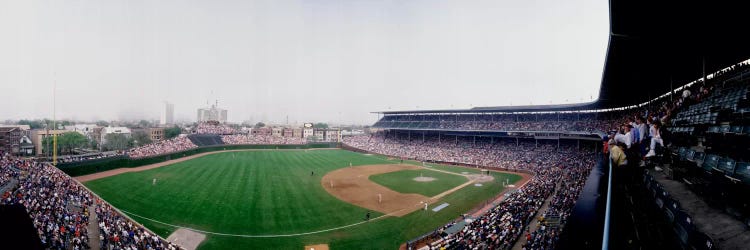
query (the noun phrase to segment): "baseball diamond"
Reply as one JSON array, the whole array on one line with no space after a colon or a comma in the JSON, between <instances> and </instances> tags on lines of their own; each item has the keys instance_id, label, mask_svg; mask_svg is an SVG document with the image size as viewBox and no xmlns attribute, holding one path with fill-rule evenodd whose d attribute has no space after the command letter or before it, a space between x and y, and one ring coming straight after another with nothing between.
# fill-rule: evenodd
<instances>
[{"instance_id":1,"label":"baseball diamond","mask_svg":"<svg viewBox=\"0 0 750 250\"><path fill-rule=\"evenodd\" d=\"M370 156L344 150L326 150L254 150L223 152L204 155L155 167L144 166L142 171L127 172L86 181L85 185L115 206L127 212L131 217L165 238L180 228L188 228L206 234L206 239L197 248L203 249L251 248L298 249L304 246L324 243L334 249L398 248L403 242L432 230L495 197L504 190L501 182L489 182L481 187L470 185L473 181L459 172L480 173L479 170L449 166L435 166L433 170L427 170L419 164L397 164L380 156ZM402 170L430 171L441 179L447 176L457 178L460 182L442 188L442 193L428 197L420 194L398 192L399 185L390 184L386 187L368 179L379 173L398 173ZM496 179L510 179L520 185L528 175L492 172ZM451 206L437 212L419 210L421 201L429 201L430 208L447 201ZM354 189L352 183L345 182L346 178L369 184L366 189ZM411 179L400 186L406 186L417 183ZM383 204L378 204L378 194L382 194ZM372 218L365 222L365 215L369 212ZM445 173L440 170L453 170L454 174ZM378 241L366 240L374 238L383 239ZM433 182L443 187L443 182ZM152 186L152 179L159 180ZM352 201L351 197L363 197Z\"/></svg>"}]
</instances>

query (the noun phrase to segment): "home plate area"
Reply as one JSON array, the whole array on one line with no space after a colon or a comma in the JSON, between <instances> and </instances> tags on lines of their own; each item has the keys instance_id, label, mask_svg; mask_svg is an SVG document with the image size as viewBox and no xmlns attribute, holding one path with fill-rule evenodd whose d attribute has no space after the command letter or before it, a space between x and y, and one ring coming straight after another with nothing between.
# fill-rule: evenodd
<instances>
[{"instance_id":1,"label":"home plate area","mask_svg":"<svg viewBox=\"0 0 750 250\"><path fill-rule=\"evenodd\" d=\"M168 237L167 240L176 244L183 248L188 250L192 250L197 249L198 245L204 240L206 236L204 234L193 231L183 228L179 228Z\"/></svg>"}]
</instances>

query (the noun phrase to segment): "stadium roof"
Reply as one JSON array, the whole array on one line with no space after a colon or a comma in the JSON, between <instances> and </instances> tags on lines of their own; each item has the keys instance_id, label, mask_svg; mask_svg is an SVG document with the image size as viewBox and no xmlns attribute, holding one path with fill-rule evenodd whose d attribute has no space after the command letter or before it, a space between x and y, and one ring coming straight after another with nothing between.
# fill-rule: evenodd
<instances>
[{"instance_id":1,"label":"stadium roof","mask_svg":"<svg viewBox=\"0 0 750 250\"><path fill-rule=\"evenodd\" d=\"M741 1L735 1L717 3L710 1L650 1L610 0L610 35L606 61L598 101L579 104L521 106L485 107L457 110L384 111L379 113L389 114L408 113L515 112L550 111L616 108L643 103L690 82L702 77L704 72L708 74L750 58L750 41L747 26L750 22L747 18L747 10Z\"/></svg>"}]
</instances>

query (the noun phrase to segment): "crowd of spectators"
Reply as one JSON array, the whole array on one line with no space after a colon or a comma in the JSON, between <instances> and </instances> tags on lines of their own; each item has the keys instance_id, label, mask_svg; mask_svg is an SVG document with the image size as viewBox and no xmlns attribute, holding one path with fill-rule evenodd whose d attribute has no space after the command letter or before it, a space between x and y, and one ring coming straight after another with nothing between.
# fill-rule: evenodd
<instances>
[{"instance_id":1,"label":"crowd of spectators","mask_svg":"<svg viewBox=\"0 0 750 250\"><path fill-rule=\"evenodd\" d=\"M180 135L176 137L171 139L169 139L155 142L128 150L127 155L131 158L140 158L164 154L177 152L198 147L185 135Z\"/></svg>"},{"instance_id":2,"label":"crowd of spectators","mask_svg":"<svg viewBox=\"0 0 750 250\"><path fill-rule=\"evenodd\" d=\"M306 144L306 139L299 137L287 137L267 135L237 134L232 135L226 135L222 136L222 141L226 144L248 144L252 145L267 144L282 145L290 144L295 145Z\"/></svg>"},{"instance_id":3,"label":"crowd of spectators","mask_svg":"<svg viewBox=\"0 0 750 250\"><path fill-rule=\"evenodd\" d=\"M0 204L19 204L25 207L37 231L43 247L50 249L86 249L89 245L89 241L87 228L89 217L88 207L92 205L92 197L90 193L67 175L55 168L48 165L28 160L18 159L5 154L1 163L3 169L17 172L14 177L18 182L15 187L3 194Z\"/></svg>"},{"instance_id":4,"label":"crowd of spectators","mask_svg":"<svg viewBox=\"0 0 750 250\"><path fill-rule=\"evenodd\" d=\"M109 205L97 199L87 190L69 176L51 165L30 160L17 158L0 151L0 173L4 176L17 181L16 185L3 193L0 205L7 205L16 204L23 205L28 213L44 248L49 249L71 249L75 250L90 249L91 241L100 240L102 248L110 250L121 249L177 249L177 247L166 242L116 213ZM99 239L89 239L88 226L92 207L95 208L99 222L101 233Z\"/></svg>"},{"instance_id":5,"label":"crowd of spectators","mask_svg":"<svg viewBox=\"0 0 750 250\"><path fill-rule=\"evenodd\" d=\"M208 134L227 135L236 134L238 131L224 124L221 124L217 122L199 122L192 133L199 134Z\"/></svg>"},{"instance_id":6,"label":"crowd of spectators","mask_svg":"<svg viewBox=\"0 0 750 250\"><path fill-rule=\"evenodd\" d=\"M108 152L91 153L79 155L67 155L61 156L57 158L58 163L68 163L72 162L85 161L99 159L122 155L124 154L124 151L106 151Z\"/></svg>"},{"instance_id":7,"label":"crowd of spectators","mask_svg":"<svg viewBox=\"0 0 750 250\"><path fill-rule=\"evenodd\" d=\"M344 143L352 147L379 154L415 159L421 161L432 161L458 163L514 170L524 170L534 166L537 161L544 157L546 152L558 152L557 143L551 144L542 143L537 144L533 141L523 141L518 144L516 140L500 139L491 143L487 138L475 142L469 137L447 137L440 138L433 136L411 140L395 140L391 138L385 139L383 133L372 136L353 136L344 138Z\"/></svg>"},{"instance_id":8,"label":"crowd of spectators","mask_svg":"<svg viewBox=\"0 0 750 250\"><path fill-rule=\"evenodd\" d=\"M469 130L489 130L512 131L565 131L588 132L607 132L612 122L604 117L598 117L598 114L518 114L496 115L487 115L468 114L464 115L393 115L385 116L380 120L374 124L374 127L389 128L409 128L432 129Z\"/></svg>"},{"instance_id":9,"label":"crowd of spectators","mask_svg":"<svg viewBox=\"0 0 750 250\"><path fill-rule=\"evenodd\" d=\"M97 202L95 210L98 220L98 227L100 231L100 239L102 249L142 249L165 250L171 250L178 249L178 247L161 239L157 235L150 233L143 228L122 216L108 204L101 202Z\"/></svg>"},{"instance_id":10,"label":"crowd of spectators","mask_svg":"<svg viewBox=\"0 0 750 250\"><path fill-rule=\"evenodd\" d=\"M10 184L11 181L18 178L20 174L20 170L17 168L22 165L18 164L14 164L14 159L7 155L0 149L0 190Z\"/></svg>"},{"instance_id":11,"label":"crowd of spectators","mask_svg":"<svg viewBox=\"0 0 750 250\"><path fill-rule=\"evenodd\" d=\"M542 217L554 216L559 219L560 225L553 227L542 224L539 229L527 234L526 249L551 249L556 243L560 228L564 224L572 209L588 174L596 160L593 150L579 150L575 147L569 146L557 148L557 145L531 143L527 141L520 143L515 141L501 140L494 142L482 141L478 143L459 138L442 140L433 137L415 140L399 139L385 139L381 133L373 136L357 136L345 138L344 143L349 146L375 153L424 161L448 162L479 165L494 168L524 170L534 172L534 176L527 185L510 194L498 205L480 217L475 219L458 232L451 235L441 234L442 238L429 245L434 248L461 249L510 249L519 237L523 235L525 226L533 219L548 197L552 196L549 208ZM442 231L451 225L447 225L438 231Z\"/></svg>"},{"instance_id":12,"label":"crowd of spectators","mask_svg":"<svg viewBox=\"0 0 750 250\"><path fill-rule=\"evenodd\" d=\"M571 167L566 168L558 174L562 175L559 181L559 185L552 197L548 206L541 217L540 222L551 222L556 219L556 224L564 226L573 209L591 168L586 166L593 166L592 158L578 158L577 161L583 161L583 163L573 162L568 162L566 165ZM540 223L539 227L535 230L525 235L527 241L522 247L525 249L554 249L560 235L562 227L556 226L549 226L544 223Z\"/></svg>"}]
</instances>

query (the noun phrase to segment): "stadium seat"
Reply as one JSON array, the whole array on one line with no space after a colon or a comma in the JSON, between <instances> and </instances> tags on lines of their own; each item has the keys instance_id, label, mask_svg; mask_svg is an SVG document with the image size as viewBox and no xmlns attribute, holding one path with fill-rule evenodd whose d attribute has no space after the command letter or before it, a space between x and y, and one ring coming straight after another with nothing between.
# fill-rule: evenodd
<instances>
[{"instance_id":1,"label":"stadium seat","mask_svg":"<svg viewBox=\"0 0 750 250\"><path fill-rule=\"evenodd\" d=\"M656 196L654 201L657 206L660 210L664 209L665 205L665 204L670 197L668 192L660 185L658 185L656 189Z\"/></svg>"},{"instance_id":2,"label":"stadium seat","mask_svg":"<svg viewBox=\"0 0 750 250\"><path fill-rule=\"evenodd\" d=\"M696 152L693 150L687 150L685 154L685 160L693 162L695 161L695 156Z\"/></svg>"},{"instance_id":3,"label":"stadium seat","mask_svg":"<svg viewBox=\"0 0 750 250\"><path fill-rule=\"evenodd\" d=\"M676 213L675 222L673 228L679 240L682 245L689 245L690 234L694 229L692 217L683 211L679 211Z\"/></svg>"},{"instance_id":4,"label":"stadium seat","mask_svg":"<svg viewBox=\"0 0 750 250\"><path fill-rule=\"evenodd\" d=\"M689 242L690 248L697 250L711 250L716 249L716 246L713 240L707 235L703 233L696 230L692 230L689 237Z\"/></svg>"},{"instance_id":5,"label":"stadium seat","mask_svg":"<svg viewBox=\"0 0 750 250\"><path fill-rule=\"evenodd\" d=\"M733 133L738 134L742 134L743 132L743 128L744 127L740 126L734 125L736 126L731 126L730 132Z\"/></svg>"},{"instance_id":6,"label":"stadium seat","mask_svg":"<svg viewBox=\"0 0 750 250\"><path fill-rule=\"evenodd\" d=\"M718 163L716 170L717 170L723 173L728 176L732 176L734 173L735 166L736 164L735 160L732 159L728 157L724 157L723 159L722 157Z\"/></svg>"},{"instance_id":7,"label":"stadium seat","mask_svg":"<svg viewBox=\"0 0 750 250\"><path fill-rule=\"evenodd\" d=\"M680 160L685 160L688 149L685 147L680 147L677 152L678 155Z\"/></svg>"},{"instance_id":8,"label":"stadium seat","mask_svg":"<svg viewBox=\"0 0 750 250\"><path fill-rule=\"evenodd\" d=\"M680 207L678 201L674 199L670 198L668 199L667 200L666 205L664 208L664 212L666 216L668 224L672 224L674 222L676 214L680 211Z\"/></svg>"},{"instance_id":9,"label":"stadium seat","mask_svg":"<svg viewBox=\"0 0 750 250\"><path fill-rule=\"evenodd\" d=\"M709 172L715 168L717 167L718 163L721 158L720 156L713 154L708 154L700 167L705 171Z\"/></svg>"},{"instance_id":10,"label":"stadium seat","mask_svg":"<svg viewBox=\"0 0 750 250\"><path fill-rule=\"evenodd\" d=\"M732 177L738 179L744 183L746 184L750 184L750 163L748 162L739 162L738 164L737 162Z\"/></svg>"}]
</instances>

